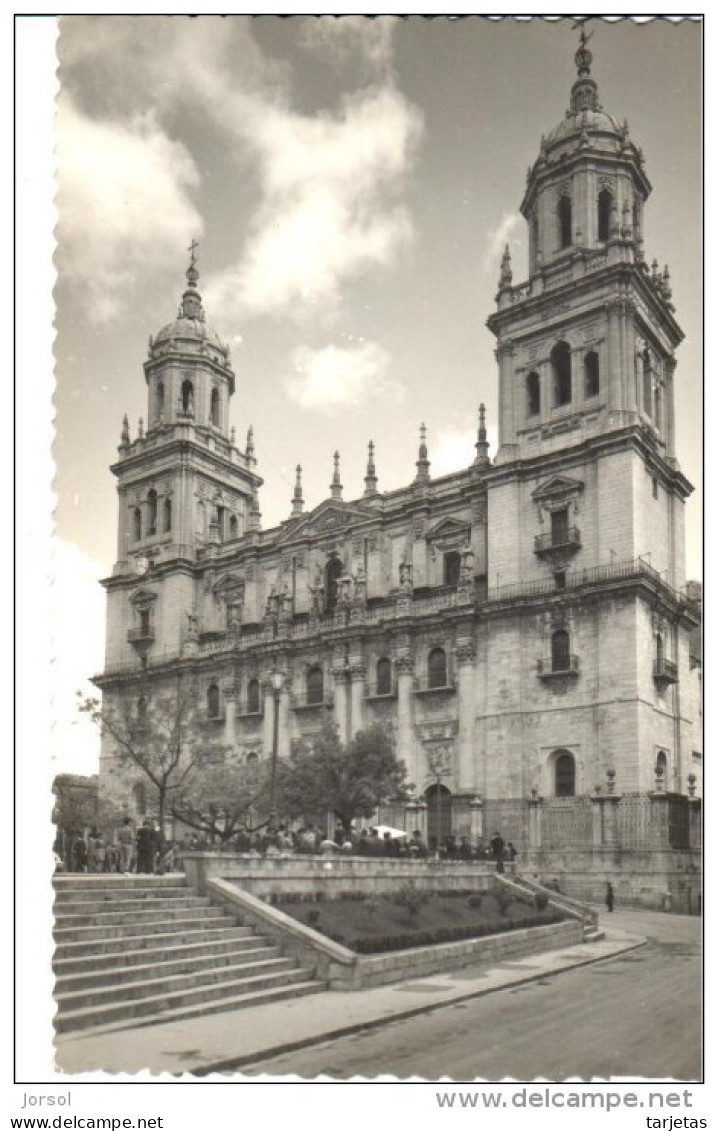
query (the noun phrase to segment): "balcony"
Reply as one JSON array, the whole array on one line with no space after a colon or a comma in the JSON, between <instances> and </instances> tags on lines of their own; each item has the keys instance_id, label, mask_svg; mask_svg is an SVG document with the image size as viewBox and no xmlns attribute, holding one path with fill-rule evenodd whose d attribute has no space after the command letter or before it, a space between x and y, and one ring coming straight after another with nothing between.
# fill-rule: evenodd
<instances>
[{"instance_id":1,"label":"balcony","mask_svg":"<svg viewBox=\"0 0 718 1131\"><path fill-rule=\"evenodd\" d=\"M655 683L659 690L663 691L669 685L678 683L678 669L677 664L664 658L654 661L653 674L653 678Z\"/></svg>"},{"instance_id":2,"label":"balcony","mask_svg":"<svg viewBox=\"0 0 718 1131\"><path fill-rule=\"evenodd\" d=\"M154 642L155 636L154 627L150 625L146 625L129 629L127 633L127 639L130 644L137 645L147 645Z\"/></svg>"},{"instance_id":3,"label":"balcony","mask_svg":"<svg viewBox=\"0 0 718 1131\"><path fill-rule=\"evenodd\" d=\"M571 655L567 657L568 662L566 666L555 667L551 658L545 659L539 659L537 662L537 673L540 679L546 682L550 682L554 680L577 678L580 671L578 655Z\"/></svg>"},{"instance_id":4,"label":"balcony","mask_svg":"<svg viewBox=\"0 0 718 1131\"><path fill-rule=\"evenodd\" d=\"M546 558L550 559L555 556L563 556L577 552L581 547L581 541L580 530L576 527L569 527L560 531L552 531L535 537L534 552L540 558Z\"/></svg>"}]
</instances>

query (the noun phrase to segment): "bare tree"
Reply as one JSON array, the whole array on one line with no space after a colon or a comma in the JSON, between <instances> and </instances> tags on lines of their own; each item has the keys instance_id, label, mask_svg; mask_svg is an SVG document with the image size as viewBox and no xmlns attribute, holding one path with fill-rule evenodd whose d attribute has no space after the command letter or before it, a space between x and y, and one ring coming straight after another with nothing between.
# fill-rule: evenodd
<instances>
[{"instance_id":1,"label":"bare tree","mask_svg":"<svg viewBox=\"0 0 718 1131\"><path fill-rule=\"evenodd\" d=\"M151 701L141 698L142 708L139 712L136 704L127 699L108 707L96 698L79 696L79 710L90 717L98 726L103 734L111 738L115 755L122 766L136 766L154 789L161 847L164 840L164 823L166 815L172 812L173 800L199 776L207 755L207 743L202 750L193 735L191 695L178 693L152 697Z\"/></svg>"}]
</instances>

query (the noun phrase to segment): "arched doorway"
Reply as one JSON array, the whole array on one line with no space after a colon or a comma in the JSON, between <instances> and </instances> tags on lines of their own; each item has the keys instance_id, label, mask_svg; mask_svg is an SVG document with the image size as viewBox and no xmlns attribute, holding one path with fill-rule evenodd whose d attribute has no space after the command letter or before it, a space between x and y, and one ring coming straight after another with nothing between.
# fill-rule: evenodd
<instances>
[{"instance_id":1,"label":"arched doorway","mask_svg":"<svg viewBox=\"0 0 718 1131\"><path fill-rule=\"evenodd\" d=\"M452 794L448 788L436 782L425 791L425 798L427 806L427 840L429 849L434 852L437 847L444 843L452 831Z\"/></svg>"},{"instance_id":2,"label":"arched doorway","mask_svg":"<svg viewBox=\"0 0 718 1131\"><path fill-rule=\"evenodd\" d=\"M566 750L555 751L553 764L554 778L554 797L573 797L576 793L576 763L573 754Z\"/></svg>"}]
</instances>

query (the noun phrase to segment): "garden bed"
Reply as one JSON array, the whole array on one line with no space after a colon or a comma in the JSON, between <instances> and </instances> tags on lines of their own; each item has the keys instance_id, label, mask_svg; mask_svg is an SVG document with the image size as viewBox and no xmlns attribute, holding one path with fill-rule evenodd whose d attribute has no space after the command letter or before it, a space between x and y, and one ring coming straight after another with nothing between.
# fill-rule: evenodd
<instances>
[{"instance_id":1,"label":"garden bed","mask_svg":"<svg viewBox=\"0 0 718 1131\"><path fill-rule=\"evenodd\" d=\"M507 897L503 891L481 895L471 891L419 893L406 886L393 894L381 896L352 895L328 900L317 897L277 895L268 900L275 907L299 922L358 954L377 954L493 935L560 922L565 918L558 910Z\"/></svg>"}]
</instances>

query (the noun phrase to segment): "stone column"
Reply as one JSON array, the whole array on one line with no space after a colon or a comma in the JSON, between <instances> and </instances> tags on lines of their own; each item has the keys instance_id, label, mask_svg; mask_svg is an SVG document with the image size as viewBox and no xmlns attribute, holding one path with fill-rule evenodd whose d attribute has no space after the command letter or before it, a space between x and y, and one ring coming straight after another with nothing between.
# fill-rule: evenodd
<instances>
[{"instance_id":1,"label":"stone column","mask_svg":"<svg viewBox=\"0 0 718 1131\"><path fill-rule=\"evenodd\" d=\"M620 309L618 300L610 299L605 304L607 316L607 374L609 390L608 405L610 412L620 412L623 407L622 382L622 367L620 355L620 346L619 323Z\"/></svg>"},{"instance_id":2,"label":"stone column","mask_svg":"<svg viewBox=\"0 0 718 1131\"><path fill-rule=\"evenodd\" d=\"M474 845L480 839L484 838L484 811L483 800L478 795L470 801L469 805L471 821L471 835Z\"/></svg>"},{"instance_id":3,"label":"stone column","mask_svg":"<svg viewBox=\"0 0 718 1131\"><path fill-rule=\"evenodd\" d=\"M677 362L673 356L666 360L665 366L664 401L664 422L666 446L666 456L670 459L675 457L675 415L674 392L674 374Z\"/></svg>"},{"instance_id":4,"label":"stone column","mask_svg":"<svg viewBox=\"0 0 718 1131\"><path fill-rule=\"evenodd\" d=\"M458 670L458 746L456 767L457 781L457 791L471 790L476 784L474 761L474 729L475 713L474 690L474 675L475 647L472 639L458 642L455 653Z\"/></svg>"},{"instance_id":5,"label":"stone column","mask_svg":"<svg viewBox=\"0 0 718 1131\"><path fill-rule=\"evenodd\" d=\"M351 664L350 673L351 688L350 697L351 702L350 711L350 717L349 738L353 738L356 733L364 728L364 698L366 669L362 663L356 662Z\"/></svg>"},{"instance_id":6,"label":"stone column","mask_svg":"<svg viewBox=\"0 0 718 1131\"><path fill-rule=\"evenodd\" d=\"M291 724L292 720L291 703L291 688L288 677L286 677L280 693L279 702L278 749L278 758L287 758L291 750Z\"/></svg>"},{"instance_id":7,"label":"stone column","mask_svg":"<svg viewBox=\"0 0 718 1131\"><path fill-rule=\"evenodd\" d=\"M264 686L263 739L262 737L263 751L263 756L268 759L271 757L273 744L274 708L274 696L271 687L265 678Z\"/></svg>"},{"instance_id":8,"label":"stone column","mask_svg":"<svg viewBox=\"0 0 718 1131\"><path fill-rule=\"evenodd\" d=\"M412 724L413 682L414 661L412 656L404 655L396 658L397 684L397 758L405 763L409 780L412 780L417 791L421 788L418 761L415 755Z\"/></svg>"},{"instance_id":9,"label":"stone column","mask_svg":"<svg viewBox=\"0 0 718 1131\"><path fill-rule=\"evenodd\" d=\"M499 367L499 447L515 443L513 412L513 400L514 396L513 379L513 343L509 341L500 342L496 350L496 355Z\"/></svg>"},{"instance_id":10,"label":"stone column","mask_svg":"<svg viewBox=\"0 0 718 1131\"><path fill-rule=\"evenodd\" d=\"M345 745L348 740L348 705L347 686L348 672L344 664L333 667L334 687L334 716L338 729L340 742Z\"/></svg>"},{"instance_id":11,"label":"stone column","mask_svg":"<svg viewBox=\"0 0 718 1131\"><path fill-rule=\"evenodd\" d=\"M534 787L528 800L529 824L529 850L536 851L541 848L541 818L543 799L538 794L538 792Z\"/></svg>"},{"instance_id":12,"label":"stone column","mask_svg":"<svg viewBox=\"0 0 718 1131\"><path fill-rule=\"evenodd\" d=\"M235 729L236 711L237 689L233 686L226 689L224 694L225 710L224 743L229 746L234 747L236 739Z\"/></svg>"}]
</instances>

